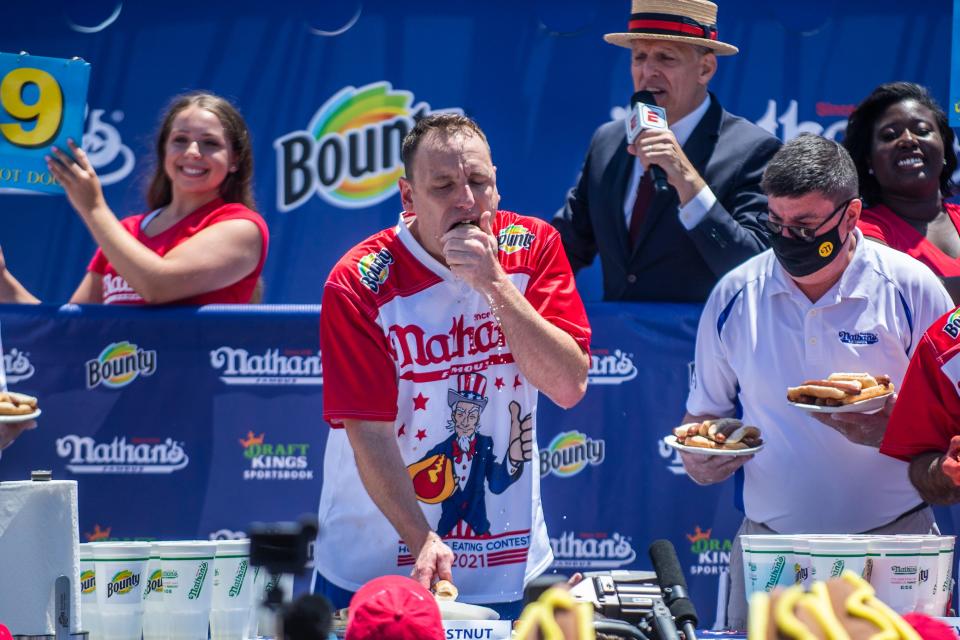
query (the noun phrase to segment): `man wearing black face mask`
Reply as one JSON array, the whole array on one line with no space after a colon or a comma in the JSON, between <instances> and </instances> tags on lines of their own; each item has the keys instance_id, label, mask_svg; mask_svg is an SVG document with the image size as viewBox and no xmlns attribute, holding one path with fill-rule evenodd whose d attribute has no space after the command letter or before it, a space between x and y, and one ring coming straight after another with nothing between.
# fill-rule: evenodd
<instances>
[{"instance_id":1,"label":"man wearing black face mask","mask_svg":"<svg viewBox=\"0 0 960 640\"><path fill-rule=\"evenodd\" d=\"M935 275L921 263L878 243L866 242L856 226L861 208L856 170L850 157L839 143L805 134L782 146L765 169L762 186L768 197L768 214L761 216L771 233L771 248L722 277L707 302L698 329L694 383L688 396L686 422L733 416L739 399L745 422L761 428L765 449L753 457L728 457L681 453L687 474L700 485L723 481L743 466L743 500L745 517L731 553L727 627L745 629L746 615L740 534L811 533L929 533L936 529L932 512L909 482L906 463L882 456L878 450L895 398L875 414L840 413L812 415L786 403L786 389L810 379L823 379L833 372L865 372L888 375L898 388L925 328L951 307L950 298Z\"/></svg>"}]
</instances>

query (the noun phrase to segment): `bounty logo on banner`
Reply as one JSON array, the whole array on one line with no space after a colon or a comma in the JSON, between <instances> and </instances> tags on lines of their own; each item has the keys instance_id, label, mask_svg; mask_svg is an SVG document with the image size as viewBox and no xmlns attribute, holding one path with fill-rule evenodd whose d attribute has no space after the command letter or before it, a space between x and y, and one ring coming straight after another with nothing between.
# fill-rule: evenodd
<instances>
[{"instance_id":1,"label":"bounty logo on banner","mask_svg":"<svg viewBox=\"0 0 960 640\"><path fill-rule=\"evenodd\" d=\"M127 341L112 343L105 348L97 358L87 361L85 365L86 379L86 388L92 389L99 385L114 389L124 387L141 375L150 376L156 371L157 363L157 352L153 350L145 350Z\"/></svg>"},{"instance_id":2,"label":"bounty logo on banner","mask_svg":"<svg viewBox=\"0 0 960 640\"><path fill-rule=\"evenodd\" d=\"M389 82L382 81L357 88L349 86L339 91L319 108L305 130L291 132L273 141L277 156L277 208L283 213L302 206L314 193L333 206L350 209L368 207L382 202L398 191L397 180L404 174L400 153L403 139L418 119L439 111L461 113L461 109L446 109L435 111L425 102L415 103L412 92L393 89Z\"/></svg>"},{"instance_id":3,"label":"bounty logo on banner","mask_svg":"<svg viewBox=\"0 0 960 640\"><path fill-rule=\"evenodd\" d=\"M552 473L559 477L566 478L576 475L589 465L597 466L603 463L605 456L605 441L592 439L585 434L578 431L571 431L561 433L554 437L549 446L539 452L541 477L546 476Z\"/></svg>"}]
</instances>

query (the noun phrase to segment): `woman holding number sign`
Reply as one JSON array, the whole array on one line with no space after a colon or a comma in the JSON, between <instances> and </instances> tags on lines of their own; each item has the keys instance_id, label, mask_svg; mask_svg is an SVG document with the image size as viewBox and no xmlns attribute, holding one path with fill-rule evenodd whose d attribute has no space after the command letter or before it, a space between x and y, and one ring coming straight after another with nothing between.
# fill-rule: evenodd
<instances>
[{"instance_id":1,"label":"woman holding number sign","mask_svg":"<svg viewBox=\"0 0 960 640\"><path fill-rule=\"evenodd\" d=\"M84 151L71 140L69 154L53 146L46 162L99 246L70 302L116 304L175 304L248 303L253 296L267 254L268 230L265 221L254 209L252 186L253 162L249 131L240 113L226 100L210 93L191 93L174 98L163 119L157 139L157 167L147 190L147 202L151 212L119 220L105 201L100 182ZM0 302L40 303L8 272L0 249Z\"/></svg>"}]
</instances>

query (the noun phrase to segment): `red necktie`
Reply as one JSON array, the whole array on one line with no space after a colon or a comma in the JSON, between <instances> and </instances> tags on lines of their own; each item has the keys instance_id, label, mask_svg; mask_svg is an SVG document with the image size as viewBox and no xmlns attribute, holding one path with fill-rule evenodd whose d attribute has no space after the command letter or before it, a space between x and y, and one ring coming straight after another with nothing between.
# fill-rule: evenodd
<instances>
[{"instance_id":1,"label":"red necktie","mask_svg":"<svg viewBox=\"0 0 960 640\"><path fill-rule=\"evenodd\" d=\"M636 246L639 236L639 232L653 198L654 192L654 186L649 171L645 171L642 175L638 188L635 202L633 208L629 226L629 235L631 248Z\"/></svg>"}]
</instances>

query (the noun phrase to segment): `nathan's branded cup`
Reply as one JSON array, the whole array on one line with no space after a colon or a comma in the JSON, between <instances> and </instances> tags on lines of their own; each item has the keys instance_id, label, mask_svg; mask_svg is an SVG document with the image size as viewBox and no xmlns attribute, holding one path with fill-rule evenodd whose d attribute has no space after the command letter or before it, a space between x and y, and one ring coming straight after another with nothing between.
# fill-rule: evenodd
<instances>
[{"instance_id":1,"label":"nathan's branded cup","mask_svg":"<svg viewBox=\"0 0 960 640\"><path fill-rule=\"evenodd\" d=\"M151 551L145 574L145 583L143 591L144 612L143 623L143 640L166 640L167 633L163 603L164 590L162 576L162 569L160 555L160 543L153 543L151 547Z\"/></svg>"},{"instance_id":2,"label":"nathan's branded cup","mask_svg":"<svg viewBox=\"0 0 960 640\"><path fill-rule=\"evenodd\" d=\"M810 538L811 581L825 581L841 575L845 571L851 571L859 576L863 576L868 550L868 543L866 538L838 536L819 536Z\"/></svg>"},{"instance_id":3,"label":"nathan's branded cup","mask_svg":"<svg viewBox=\"0 0 960 640\"><path fill-rule=\"evenodd\" d=\"M214 568L212 603L210 619L211 640L246 640L250 623L250 613L255 598L254 572L249 563L249 540L217 541Z\"/></svg>"},{"instance_id":4,"label":"nathan's branded cup","mask_svg":"<svg viewBox=\"0 0 960 640\"><path fill-rule=\"evenodd\" d=\"M955 536L939 536L940 548L938 559L938 576L935 603L935 615L945 616L950 602L953 588L953 562L955 542Z\"/></svg>"},{"instance_id":5,"label":"nathan's branded cup","mask_svg":"<svg viewBox=\"0 0 960 640\"><path fill-rule=\"evenodd\" d=\"M741 536L740 543L741 541L745 591L748 596L755 591L756 566L752 561L752 556L750 550L750 536Z\"/></svg>"},{"instance_id":6,"label":"nathan's branded cup","mask_svg":"<svg viewBox=\"0 0 960 640\"><path fill-rule=\"evenodd\" d=\"M123 543L103 542L93 545L95 569L96 594L100 620L99 639L104 640L128 640L141 637L143 609L142 595L144 583L144 576L150 553L150 543Z\"/></svg>"},{"instance_id":7,"label":"nathan's branded cup","mask_svg":"<svg viewBox=\"0 0 960 640\"><path fill-rule=\"evenodd\" d=\"M747 538L750 550L750 561L756 567L753 581L753 592L760 591L769 592L778 586L787 587L794 585L795 575L793 569L793 540L791 536L771 535L749 535L741 538Z\"/></svg>"},{"instance_id":8,"label":"nathan's branded cup","mask_svg":"<svg viewBox=\"0 0 960 640\"><path fill-rule=\"evenodd\" d=\"M216 550L216 542L190 542L164 542L158 543L162 572L163 588L162 609L164 613L167 640L206 640L212 601L213 563Z\"/></svg>"},{"instance_id":9,"label":"nathan's branded cup","mask_svg":"<svg viewBox=\"0 0 960 640\"><path fill-rule=\"evenodd\" d=\"M81 629L89 632L90 638L97 638L100 634L99 623L100 619L96 593L95 562L91 543L83 543L79 545L81 605L80 617Z\"/></svg>"},{"instance_id":10,"label":"nathan's branded cup","mask_svg":"<svg viewBox=\"0 0 960 640\"><path fill-rule=\"evenodd\" d=\"M793 567L795 584L802 585L806 588L812 583L812 575L811 542L806 536L792 536L793 560Z\"/></svg>"},{"instance_id":11,"label":"nathan's branded cup","mask_svg":"<svg viewBox=\"0 0 960 640\"><path fill-rule=\"evenodd\" d=\"M922 549L921 539L914 537L876 536L868 540L868 554L865 573L865 577L875 589L877 597L898 613L902 614L914 611L918 592L919 554Z\"/></svg>"},{"instance_id":12,"label":"nathan's branded cup","mask_svg":"<svg viewBox=\"0 0 960 640\"><path fill-rule=\"evenodd\" d=\"M930 536L917 536L921 542L921 549L918 555L918 565L917 598L914 610L930 615L935 615L937 601L936 597L938 580L940 540L938 536L928 535Z\"/></svg>"}]
</instances>

